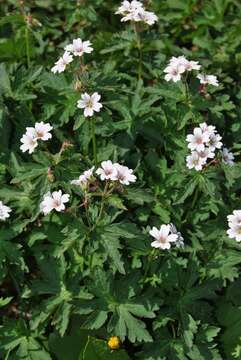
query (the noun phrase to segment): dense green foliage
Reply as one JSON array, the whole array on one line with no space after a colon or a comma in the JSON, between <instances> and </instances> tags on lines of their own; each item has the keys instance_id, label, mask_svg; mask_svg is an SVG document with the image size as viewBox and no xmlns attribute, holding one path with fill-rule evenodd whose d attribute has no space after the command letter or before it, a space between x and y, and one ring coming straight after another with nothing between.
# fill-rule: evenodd
<instances>
[{"instance_id":1,"label":"dense green foliage","mask_svg":"<svg viewBox=\"0 0 241 360\"><path fill-rule=\"evenodd\" d=\"M140 26L137 35L130 24L120 22L120 16L114 14L120 2L112 0L6 0L1 2L0 40L0 183L0 199L12 209L10 218L0 224L0 311L0 359L65 360L176 360L198 360L241 359L241 244L227 237L227 215L240 208L241 172L240 160L241 142L240 102L241 96L241 9L239 0L147 0L145 5L159 17L154 26ZM101 200L104 185L97 179L84 206L85 194L69 182L94 165L90 121L75 104L85 89L101 93L103 109L96 117L96 133L98 164L104 160L118 161L134 169L137 180L135 184L118 189ZM188 153L186 135L203 121L216 126L225 143L235 153L235 165L213 164L200 172L186 168L185 158ZM202 96L198 90L198 79L190 79L190 100L186 101L182 83L165 82L163 70L171 56L184 55L201 63L208 73L217 75L221 86L209 88L209 96ZM63 51L64 46L77 37L92 41L94 51L84 57L85 69L80 80L68 72L53 74L50 69ZM173 222L184 238L185 247L153 251L149 229ZM20 140L27 127L38 121L49 122L53 127L53 138L42 144L30 155L20 151ZM71 195L66 211L43 216L39 207L45 193L59 189ZM120 336L121 349L111 351L106 344L110 336Z\"/></svg>"}]
</instances>

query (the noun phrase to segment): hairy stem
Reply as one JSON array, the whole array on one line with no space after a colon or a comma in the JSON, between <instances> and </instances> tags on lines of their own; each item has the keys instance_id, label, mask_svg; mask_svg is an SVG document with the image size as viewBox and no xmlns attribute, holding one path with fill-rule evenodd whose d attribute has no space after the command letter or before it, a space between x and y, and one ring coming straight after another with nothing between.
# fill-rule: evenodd
<instances>
[{"instance_id":1,"label":"hairy stem","mask_svg":"<svg viewBox=\"0 0 241 360\"><path fill-rule=\"evenodd\" d=\"M29 31L28 26L26 23L25 30L25 39L26 53L27 63L27 67L30 68L30 53L29 38Z\"/></svg>"},{"instance_id":2,"label":"hairy stem","mask_svg":"<svg viewBox=\"0 0 241 360\"><path fill-rule=\"evenodd\" d=\"M189 90L188 81L187 83L187 78L186 76L183 80L185 92L185 99L187 104L189 105L190 99Z\"/></svg>"},{"instance_id":3,"label":"hairy stem","mask_svg":"<svg viewBox=\"0 0 241 360\"><path fill-rule=\"evenodd\" d=\"M137 24L135 22L133 25L135 34L136 36L136 42L138 50L139 56L138 73L138 79L140 80L142 77L142 55L141 40L138 30Z\"/></svg>"},{"instance_id":4,"label":"hairy stem","mask_svg":"<svg viewBox=\"0 0 241 360\"><path fill-rule=\"evenodd\" d=\"M109 195L108 190L109 185L109 181L106 181L105 187L103 192L101 201L100 210L97 218L96 221L91 230L92 231L94 230L100 221L102 217L104 209L106 198Z\"/></svg>"},{"instance_id":5,"label":"hairy stem","mask_svg":"<svg viewBox=\"0 0 241 360\"><path fill-rule=\"evenodd\" d=\"M91 133L92 139L93 153L95 166L97 166L98 161L97 160L97 151L96 144L95 127L95 118L92 118L91 121Z\"/></svg>"}]
</instances>

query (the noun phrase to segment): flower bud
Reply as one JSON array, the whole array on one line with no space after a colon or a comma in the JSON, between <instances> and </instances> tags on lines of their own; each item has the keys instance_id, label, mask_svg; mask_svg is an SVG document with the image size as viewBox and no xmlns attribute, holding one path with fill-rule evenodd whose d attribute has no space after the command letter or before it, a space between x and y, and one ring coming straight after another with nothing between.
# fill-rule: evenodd
<instances>
[{"instance_id":1,"label":"flower bud","mask_svg":"<svg viewBox=\"0 0 241 360\"><path fill-rule=\"evenodd\" d=\"M52 183L53 183L55 179L51 168L49 166L48 170L47 175L48 180Z\"/></svg>"},{"instance_id":2,"label":"flower bud","mask_svg":"<svg viewBox=\"0 0 241 360\"><path fill-rule=\"evenodd\" d=\"M80 80L77 80L74 85L74 86L75 91L80 91L82 88L82 84Z\"/></svg>"}]
</instances>

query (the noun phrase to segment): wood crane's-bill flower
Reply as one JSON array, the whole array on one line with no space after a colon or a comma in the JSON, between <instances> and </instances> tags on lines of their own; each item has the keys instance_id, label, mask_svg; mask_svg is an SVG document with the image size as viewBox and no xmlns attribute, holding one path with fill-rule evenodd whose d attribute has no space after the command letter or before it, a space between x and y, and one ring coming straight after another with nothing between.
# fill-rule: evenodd
<instances>
[{"instance_id":1,"label":"wood crane's-bill flower","mask_svg":"<svg viewBox=\"0 0 241 360\"><path fill-rule=\"evenodd\" d=\"M6 219L10 217L10 214L8 214L12 211L11 208L5 205L4 205L2 201L0 201L0 219L1 221L5 221Z\"/></svg>"},{"instance_id":2,"label":"wood crane's-bill flower","mask_svg":"<svg viewBox=\"0 0 241 360\"><path fill-rule=\"evenodd\" d=\"M65 202L66 204L69 200L69 197L71 197L67 194L62 194L62 190L58 190L60 191L55 191L52 193L48 192L48 193L44 195L44 198L40 205L40 209L44 214L45 215L49 214L52 210L56 210L58 212L65 210Z\"/></svg>"},{"instance_id":3,"label":"wood crane's-bill flower","mask_svg":"<svg viewBox=\"0 0 241 360\"><path fill-rule=\"evenodd\" d=\"M94 115L94 112L99 112L103 105L98 101L101 99L101 96L96 92L91 95L90 95L87 93L85 93L81 95L81 99L77 101L77 107L81 109L84 109L84 116L86 117L90 117Z\"/></svg>"},{"instance_id":4,"label":"wood crane's-bill flower","mask_svg":"<svg viewBox=\"0 0 241 360\"><path fill-rule=\"evenodd\" d=\"M149 233L150 233L151 236L155 238L155 242L154 240L151 244L151 246L155 248L166 249L170 249L171 245L171 243L177 241L179 235L171 233L171 229L170 225L166 225L162 224L159 230L155 227L152 228Z\"/></svg>"},{"instance_id":5,"label":"wood crane's-bill flower","mask_svg":"<svg viewBox=\"0 0 241 360\"><path fill-rule=\"evenodd\" d=\"M54 74L56 73L60 73L65 71L67 65L73 61L73 56L67 51L66 50L62 57L60 57L60 58L51 69L51 70Z\"/></svg>"}]
</instances>

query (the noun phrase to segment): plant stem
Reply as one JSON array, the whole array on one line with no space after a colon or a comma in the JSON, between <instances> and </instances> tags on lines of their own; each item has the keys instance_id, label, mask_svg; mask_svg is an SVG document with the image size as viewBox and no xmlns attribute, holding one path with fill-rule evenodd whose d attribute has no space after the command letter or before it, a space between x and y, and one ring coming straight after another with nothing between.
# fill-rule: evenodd
<instances>
[{"instance_id":1,"label":"plant stem","mask_svg":"<svg viewBox=\"0 0 241 360\"><path fill-rule=\"evenodd\" d=\"M29 39L29 31L28 26L26 23L25 30L25 39L26 51L27 63L27 67L30 68L30 54Z\"/></svg>"},{"instance_id":2,"label":"plant stem","mask_svg":"<svg viewBox=\"0 0 241 360\"><path fill-rule=\"evenodd\" d=\"M142 54L141 43L141 39L138 32L137 24L135 22L134 24L134 30L136 37L137 46L139 55L139 59L138 72L138 79L140 80L142 77Z\"/></svg>"},{"instance_id":3,"label":"plant stem","mask_svg":"<svg viewBox=\"0 0 241 360\"><path fill-rule=\"evenodd\" d=\"M91 228L90 217L89 218L88 203L88 193L86 190L85 195L85 202L86 204L84 205L85 211L86 216L88 224L88 227Z\"/></svg>"},{"instance_id":4,"label":"plant stem","mask_svg":"<svg viewBox=\"0 0 241 360\"><path fill-rule=\"evenodd\" d=\"M85 357L85 356L87 348L89 344L90 338L90 337L89 335L83 351L83 360L87 359Z\"/></svg>"},{"instance_id":5,"label":"plant stem","mask_svg":"<svg viewBox=\"0 0 241 360\"><path fill-rule=\"evenodd\" d=\"M170 326L171 324L172 333L174 340L176 337L176 333L175 328L173 323L171 321Z\"/></svg>"},{"instance_id":6,"label":"plant stem","mask_svg":"<svg viewBox=\"0 0 241 360\"><path fill-rule=\"evenodd\" d=\"M92 138L93 152L95 166L97 166L97 155L96 144L95 129L95 118L92 118L91 121L91 134Z\"/></svg>"},{"instance_id":7,"label":"plant stem","mask_svg":"<svg viewBox=\"0 0 241 360\"><path fill-rule=\"evenodd\" d=\"M104 208L106 195L108 191L109 182L107 181L105 185L104 191L101 203L100 211L96 222L98 225L98 223L100 220L102 216Z\"/></svg>"},{"instance_id":8,"label":"plant stem","mask_svg":"<svg viewBox=\"0 0 241 360\"><path fill-rule=\"evenodd\" d=\"M184 86L185 100L187 105L190 106L190 96L188 82L188 73L187 73L183 76L182 81Z\"/></svg>"},{"instance_id":9,"label":"plant stem","mask_svg":"<svg viewBox=\"0 0 241 360\"><path fill-rule=\"evenodd\" d=\"M103 192L101 201L100 210L97 218L95 223L91 229L92 232L95 229L102 217L102 216L104 209L106 197L108 194L109 181L106 181L105 187Z\"/></svg>"}]
</instances>

